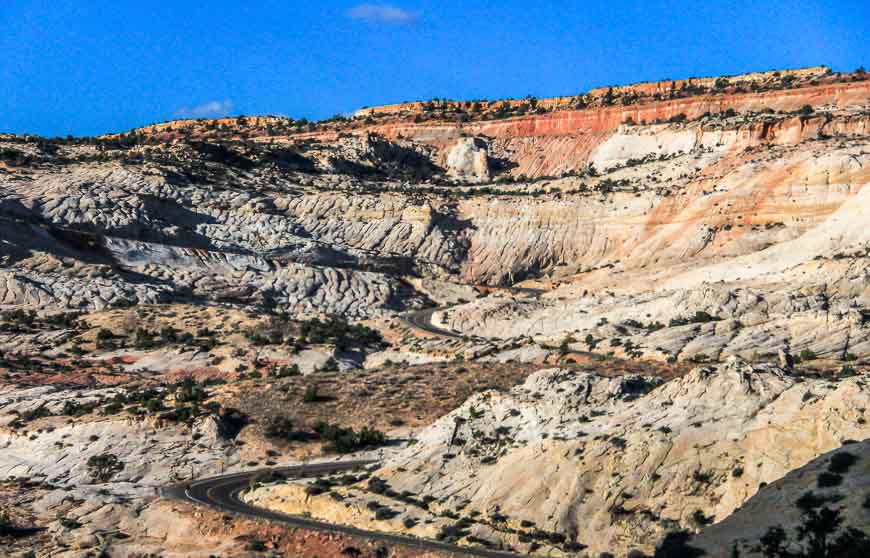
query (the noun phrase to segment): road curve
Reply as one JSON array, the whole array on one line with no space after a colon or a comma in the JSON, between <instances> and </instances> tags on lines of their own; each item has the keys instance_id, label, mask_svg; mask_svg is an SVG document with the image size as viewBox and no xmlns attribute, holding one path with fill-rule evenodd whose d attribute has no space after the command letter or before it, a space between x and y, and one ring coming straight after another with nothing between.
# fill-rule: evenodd
<instances>
[{"instance_id":1,"label":"road curve","mask_svg":"<svg viewBox=\"0 0 870 558\"><path fill-rule=\"evenodd\" d=\"M433 325L432 320L433 314L438 311L444 311L454 306L444 306L442 307L433 308L411 312L400 317L410 327L426 333L449 339L462 339L463 336L453 331L440 328Z\"/></svg>"},{"instance_id":2,"label":"road curve","mask_svg":"<svg viewBox=\"0 0 870 558\"><path fill-rule=\"evenodd\" d=\"M518 558L519 554L479 548L458 546L442 542L361 529L350 526L329 523L308 518L290 515L249 505L240 499L240 493L249 487L253 478L264 473L276 473L283 476L301 478L350 470L377 463L373 461L345 461L312 464L299 466L264 469L230 474L194 481L187 484L171 486L163 489L162 493L166 497L186 500L228 512L264 519L311 530L335 533L423 550L437 551L460 555L487 558Z\"/></svg>"},{"instance_id":3,"label":"road curve","mask_svg":"<svg viewBox=\"0 0 870 558\"><path fill-rule=\"evenodd\" d=\"M462 304L452 304L443 306L410 312L399 317L407 325L412 328L426 333L445 338L454 339L463 339L470 336L450 330L437 327L431 322L434 312L445 311ZM542 289L511 287L502 287L501 290L513 293L530 295L535 298L548 291Z\"/></svg>"},{"instance_id":4,"label":"road curve","mask_svg":"<svg viewBox=\"0 0 870 558\"><path fill-rule=\"evenodd\" d=\"M164 497L186 500L194 503L211 507L224 511L273 521L311 530L336 533L424 550L438 551L452 554L485 558L516 558L523 555L513 553L473 547L464 547L436 541L361 529L350 526L329 523L304 517L294 516L250 505L240 500L240 494L249 487L253 478L264 473L276 473L283 476L301 478L346 471L374 464L376 461L361 461L357 460L321 463L250 471L230 474L193 481L187 484L166 487L161 491ZM449 339L464 339L462 334L437 327L432 324L432 317L435 312L450 309L456 304L411 312L400 317L408 326L430 334ZM542 292L534 289L514 289L518 292L538 295Z\"/></svg>"}]
</instances>

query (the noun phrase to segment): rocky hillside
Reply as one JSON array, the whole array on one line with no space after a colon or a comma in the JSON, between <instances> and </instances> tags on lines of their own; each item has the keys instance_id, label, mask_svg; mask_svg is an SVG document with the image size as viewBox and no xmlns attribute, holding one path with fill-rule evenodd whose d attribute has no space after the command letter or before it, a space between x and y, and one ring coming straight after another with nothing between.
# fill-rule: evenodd
<instances>
[{"instance_id":1,"label":"rocky hillside","mask_svg":"<svg viewBox=\"0 0 870 558\"><path fill-rule=\"evenodd\" d=\"M744 556L760 556L782 533L781 546L786 552L807 552L815 540L825 540L834 556L861 556L870 551L870 538L849 531L866 529L870 505L870 451L867 440L859 443L847 439L847 445L821 456L762 489L726 519L704 530L690 542L692 546L706 550L712 556L728 556L735 546Z\"/></svg>"},{"instance_id":2,"label":"rocky hillside","mask_svg":"<svg viewBox=\"0 0 870 558\"><path fill-rule=\"evenodd\" d=\"M0 446L0 492L29 514L14 521L51 527L39 546L91 550L126 539L130 553L161 548L129 519L165 510L152 500L154 486L229 469L237 470L392 441L377 472L364 478L262 487L245 496L254 503L381 530L551 555L649 551L677 530L701 531L693 542L712 552L729 552L740 525L758 523L745 537L744 553L774 524L754 519L771 508L790 531L807 514L789 508L808 482L800 468L820 469L844 442L867 439L865 370L870 354L870 231L870 79L820 68L606 87L557 99L433 101L372 108L318 123L270 116L174 121L90 139L0 135ZM60 518L51 504L72 489L77 497ZM106 512L97 519L83 502L98 492ZM178 539L163 522L157 531L176 548ZM860 513L849 511L847 521L862 529ZM779 503L771 487L789 487ZM290 543L275 534L273 550Z\"/></svg>"},{"instance_id":3,"label":"rocky hillside","mask_svg":"<svg viewBox=\"0 0 870 558\"><path fill-rule=\"evenodd\" d=\"M790 375L775 367L754 367L735 360L717 368L699 368L684 377L663 384L658 378L631 376L608 378L580 370L552 369L536 373L508 394L486 393L474 397L418 435L415 444L391 460L364 484L338 490L342 498L321 497L309 507L325 517L353 523L371 521L371 497L395 512L388 521L372 522L382 529L449 535L459 522L467 540L528 552L545 545L556 555L584 549L592 555L607 551L622 555L633 547L649 551L666 533L679 529L698 530L730 515L762 487L847 441L870 437L864 414L870 395L864 377L854 377L835 381ZM281 506L282 492L267 491L269 505L299 513L298 503Z\"/></svg>"},{"instance_id":4,"label":"rocky hillside","mask_svg":"<svg viewBox=\"0 0 870 558\"><path fill-rule=\"evenodd\" d=\"M863 265L868 241L864 226L870 87L863 74L846 75L821 70L677 85L665 96L658 88L622 89L587 106L456 122L442 111L425 109L428 119L416 123L403 112L316 124L273 118L172 122L116 136L78 140L0 137L0 223L6 248L0 261L0 303L6 307L100 309L114 305L176 301L233 304L306 316L330 314L356 319L384 316L430 304L434 293L420 288L420 279L486 286L529 285L553 291L531 305L493 297L435 318L462 334L492 338L617 339L613 352L662 359L739 355L747 359L776 353L780 348L837 358L865 353ZM721 319L716 324L678 329L699 312Z\"/></svg>"}]
</instances>

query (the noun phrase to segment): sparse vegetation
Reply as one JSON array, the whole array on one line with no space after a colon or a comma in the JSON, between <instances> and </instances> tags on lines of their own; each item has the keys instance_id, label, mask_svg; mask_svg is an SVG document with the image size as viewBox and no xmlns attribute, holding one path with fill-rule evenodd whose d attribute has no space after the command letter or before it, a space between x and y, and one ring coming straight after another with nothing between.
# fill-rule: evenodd
<instances>
[{"instance_id":1,"label":"sparse vegetation","mask_svg":"<svg viewBox=\"0 0 870 558\"><path fill-rule=\"evenodd\" d=\"M194 122L90 139L37 140L3 135L0 168L12 194L1 200L9 301L24 296L39 311L0 312L0 331L9 340L0 355L0 373L24 387L34 404L8 397L13 447L31 442L60 452L83 452L73 472L98 484L137 477L143 469L181 478L209 474L216 468L275 466L277 462L331 452L345 454L400 442L414 448L402 454L431 456L431 467L387 460L386 481L355 470L349 482L333 475L318 478L305 487L324 501L347 506L359 495L365 517L439 535L439 540L498 547L502 534L518 552L581 553L589 527L581 520L562 533L545 531L605 497L614 522L607 535L624 540L629 528L651 546L651 533L665 533L680 526L671 517L700 530L714 519L704 511L719 508L702 500L750 493L772 464L794 466L794 457L775 447L763 463L746 447L780 423L766 414L789 402L795 424L810 424L809 413L836 408L842 419L823 424L833 435L860 437L867 412L833 397L862 392L868 314L826 278L830 266L855 279L866 255L835 247L812 266L813 288L800 283L803 266L789 268L794 283L755 280L759 267L742 256L794 238L849 196L839 187L821 212L810 198L826 190L801 174L834 172L839 185L854 183L865 157L843 107L801 92L732 102L730 95L850 81L863 74L782 73L754 83L750 78L691 79L650 87L605 88L562 101L434 99L396 117L376 112L318 122L251 117ZM729 355L775 362L779 347L803 349L787 375L773 369L736 367L729 378L725 411L765 408L751 425L765 431L757 437L742 437L745 422L697 411L672 383L661 401L647 397L661 379L704 365L690 377L700 383L721 378ZM464 498L480 481L487 492L523 484L509 468L526 468L528 493L542 477L528 473L542 452L569 462L545 488L585 489L565 513L560 490L547 495L554 517L540 516L540 527L499 507ZM819 521L854 487L858 447L834 453L796 506ZM481 143L482 185L453 176L444 161L455 135ZM418 330L405 315L430 305L462 304L443 313L458 336ZM456 409L456 422L418 440L388 440L384 430L401 427L411 433ZM144 427L142 439L118 444L116 428L64 436L82 424L112 422ZM689 533L670 533L656 551L656 556L701 556ZM766 541L814 558L811 535L775 532ZM508 393L530 373L557 366L573 383L529 384ZM671 278L703 260L709 278L693 273L703 286L670 290ZM787 174L797 185L749 190L755 173ZM284 551L269 531L237 539L254 551ZM644 502L649 491L675 488L691 496L675 506ZM544 122L558 138L544 142L533 135L516 142L499 130L536 130ZM661 446L679 444L692 457L676 466L658 461ZM448 495L434 482L418 495L411 480L453 474ZM612 106L597 114L535 119L529 114ZM61 298L64 307L96 310L53 317L40 314ZM413 135L434 120L442 140L419 142ZM596 150L599 136L633 143L610 150ZM786 208L793 217L773 219L756 214L764 208ZM63 475L45 475L45 491L63 490ZM593 135L571 129L575 122L602 122ZM728 261L746 263L749 276L736 268L716 277ZM488 126L459 124L517 117L516 121ZM633 417L622 406L656 406ZM813 119L798 138L789 127ZM725 452L711 436L732 436ZM74 175L68 192L51 185ZM845 529L827 535L826 545L837 544ZM120 496L105 490L105 500L123 506ZM860 123L865 115L856 108L848 118ZM65 531L80 528L63 517Z\"/></svg>"},{"instance_id":2,"label":"sparse vegetation","mask_svg":"<svg viewBox=\"0 0 870 558\"><path fill-rule=\"evenodd\" d=\"M109 482L118 473L124 469L124 464L115 454L103 453L105 454L95 455L90 457L87 462L88 469L94 482L101 483Z\"/></svg>"},{"instance_id":3,"label":"sparse vegetation","mask_svg":"<svg viewBox=\"0 0 870 558\"><path fill-rule=\"evenodd\" d=\"M767 558L857 558L870 555L870 538L862 531L853 527L843 528L842 510L825 507L818 501L811 503L805 501L802 516L803 524L798 528L794 541L782 526L770 527L760 541L758 549Z\"/></svg>"},{"instance_id":4,"label":"sparse vegetation","mask_svg":"<svg viewBox=\"0 0 870 558\"><path fill-rule=\"evenodd\" d=\"M322 422L315 425L314 430L326 443L326 447L327 451L333 451L339 453L351 453L369 448L377 447L383 445L386 440L386 436L380 431L365 427L358 431L351 428L345 428L331 424Z\"/></svg>"},{"instance_id":5,"label":"sparse vegetation","mask_svg":"<svg viewBox=\"0 0 870 558\"><path fill-rule=\"evenodd\" d=\"M0 509L0 537L10 536L16 532L17 528L8 511L4 509Z\"/></svg>"}]
</instances>

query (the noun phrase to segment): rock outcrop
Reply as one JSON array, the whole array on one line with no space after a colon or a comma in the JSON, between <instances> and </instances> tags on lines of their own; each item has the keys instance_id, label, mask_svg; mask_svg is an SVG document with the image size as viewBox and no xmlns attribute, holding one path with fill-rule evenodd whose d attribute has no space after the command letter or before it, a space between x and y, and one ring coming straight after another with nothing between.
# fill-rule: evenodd
<instances>
[{"instance_id":1,"label":"rock outcrop","mask_svg":"<svg viewBox=\"0 0 870 558\"><path fill-rule=\"evenodd\" d=\"M414 440L385 450L380 469L368 476L262 486L244 496L255 504L370 528L552 556L652 550L665 534L682 528L701 532L694 542L715 553L728 550L737 531L754 540L772 523L758 519L769 509L793 532L796 500L841 445L868 438L866 367L870 354L870 154L870 83L864 73L841 74L822 68L606 87L568 98L473 102L435 101L366 110L355 117L312 123L277 116L170 122L97 138L59 139L0 135L0 481L38 489L26 508L51 526L45 548L95 549L104 533L129 528L131 539L112 548L145 554L160 544L144 541L150 529L166 542L180 538L149 502L155 486L231 468L274 464L277 454L262 436L268 423L290 439L285 457L305 455L313 434L279 413L302 399L319 421L339 407L353 411L356 429L370 393L391 391L375 420ZM468 401L424 429L412 430L432 416L411 405L397 418L386 410L405 393L366 377L400 371L411 390L426 386L423 403L440 413ZM341 383L339 375L364 368L358 389L368 397L336 405L318 396L317 388ZM224 423L227 399L241 401L255 414L252 427ZM456 368L455 385L425 385L431 379L412 365ZM842 486L859 493L862 468ZM544 366L512 391L483 391L484 386L513 386ZM480 371L500 375L500 384L481 381ZM851 506L858 496L825 492ZM58 504L72 521L49 516Z\"/></svg>"},{"instance_id":2,"label":"rock outcrop","mask_svg":"<svg viewBox=\"0 0 870 558\"><path fill-rule=\"evenodd\" d=\"M471 397L464 405L419 434L416 443L373 473L390 491L376 490L374 494L411 494L413 502L397 497L378 500L397 513L378 527L400 531L405 513L417 519L422 529L432 529L424 520L437 510L461 510L474 536L526 552L535 532L558 533L566 538L551 544L553 552L569 552L573 541L590 553L609 552L621 554L634 547L649 551L666 533L681 528L696 530L729 516L762 488L849 440L870 437L864 413L870 406L870 392L863 377L846 378L837 382L792 376L772 365L758 367L734 360L717 368L699 368L684 377L664 383L654 378L632 377L607 378L577 370L553 369L537 373L509 394L485 393ZM340 503L325 495L308 506L322 518L367 521L366 501L373 496L371 482L345 494ZM412 503L431 502L425 510ZM298 512L290 503L281 509Z\"/></svg>"},{"instance_id":3,"label":"rock outcrop","mask_svg":"<svg viewBox=\"0 0 870 558\"><path fill-rule=\"evenodd\" d=\"M469 183L486 182L491 179L486 143L478 138L460 138L452 148L447 152L446 163L448 174L458 180Z\"/></svg>"}]
</instances>

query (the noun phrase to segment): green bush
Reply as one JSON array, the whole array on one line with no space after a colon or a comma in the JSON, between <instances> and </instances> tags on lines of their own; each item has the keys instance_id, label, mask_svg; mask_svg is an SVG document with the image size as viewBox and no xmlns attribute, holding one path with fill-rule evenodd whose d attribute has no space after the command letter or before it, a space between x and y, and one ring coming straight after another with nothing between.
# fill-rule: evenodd
<instances>
[{"instance_id":1,"label":"green bush","mask_svg":"<svg viewBox=\"0 0 870 558\"><path fill-rule=\"evenodd\" d=\"M91 456L87 462L87 466L94 482L104 483L109 481L118 473L123 470L124 464L113 454L102 454Z\"/></svg>"},{"instance_id":2,"label":"green bush","mask_svg":"<svg viewBox=\"0 0 870 558\"><path fill-rule=\"evenodd\" d=\"M16 531L16 526L8 512L4 510L0 510L0 536L6 536L14 534Z\"/></svg>"},{"instance_id":3,"label":"green bush","mask_svg":"<svg viewBox=\"0 0 870 558\"><path fill-rule=\"evenodd\" d=\"M723 319L721 318L710 314L704 311L696 311L694 315L688 318L679 317L673 318L669 321L669 327L677 327L695 323L704 323L720 321Z\"/></svg>"},{"instance_id":4,"label":"green bush","mask_svg":"<svg viewBox=\"0 0 870 558\"><path fill-rule=\"evenodd\" d=\"M845 451L841 451L833 455L829 464L828 469L829 472L837 474L844 474L856 463L858 459L854 454Z\"/></svg>"},{"instance_id":5,"label":"green bush","mask_svg":"<svg viewBox=\"0 0 870 558\"><path fill-rule=\"evenodd\" d=\"M819 488L826 488L838 486L841 484L843 479L841 475L835 473L827 472L823 472L819 474L817 480L817 484Z\"/></svg>"},{"instance_id":6,"label":"green bush","mask_svg":"<svg viewBox=\"0 0 870 558\"><path fill-rule=\"evenodd\" d=\"M797 528L797 536L795 541L791 541L787 532L780 526L770 527L760 540L760 550L765 558L862 558L870 556L870 538L862 531L853 527L842 528L841 510L824 507L820 509L808 508L803 510L803 524Z\"/></svg>"},{"instance_id":7,"label":"green bush","mask_svg":"<svg viewBox=\"0 0 870 558\"><path fill-rule=\"evenodd\" d=\"M332 318L324 322L316 319L301 323L299 332L301 337L310 343L317 344L333 342L339 350L354 346L377 345L383 343L383 339L377 331L362 325L352 325L345 321L336 318Z\"/></svg>"},{"instance_id":8,"label":"green bush","mask_svg":"<svg viewBox=\"0 0 870 558\"><path fill-rule=\"evenodd\" d=\"M387 437L382 432L368 427L363 427L358 433L351 428L347 428L323 422L319 422L314 429L317 434L326 442L326 447L327 451L334 451L338 453L350 453L364 449L383 445Z\"/></svg>"},{"instance_id":9,"label":"green bush","mask_svg":"<svg viewBox=\"0 0 870 558\"><path fill-rule=\"evenodd\" d=\"M295 432L292 420L287 417L281 416L275 416L270 419L264 430L264 435L269 438L291 439Z\"/></svg>"},{"instance_id":10,"label":"green bush","mask_svg":"<svg viewBox=\"0 0 870 558\"><path fill-rule=\"evenodd\" d=\"M204 400L208 397L204 387L191 378L187 378L176 384L175 397L176 403L184 403L199 402Z\"/></svg>"},{"instance_id":11,"label":"green bush","mask_svg":"<svg viewBox=\"0 0 870 558\"><path fill-rule=\"evenodd\" d=\"M687 531L669 532L657 547L654 554L654 558L696 558L706 555L705 551L690 545L689 542L693 535Z\"/></svg>"}]
</instances>

